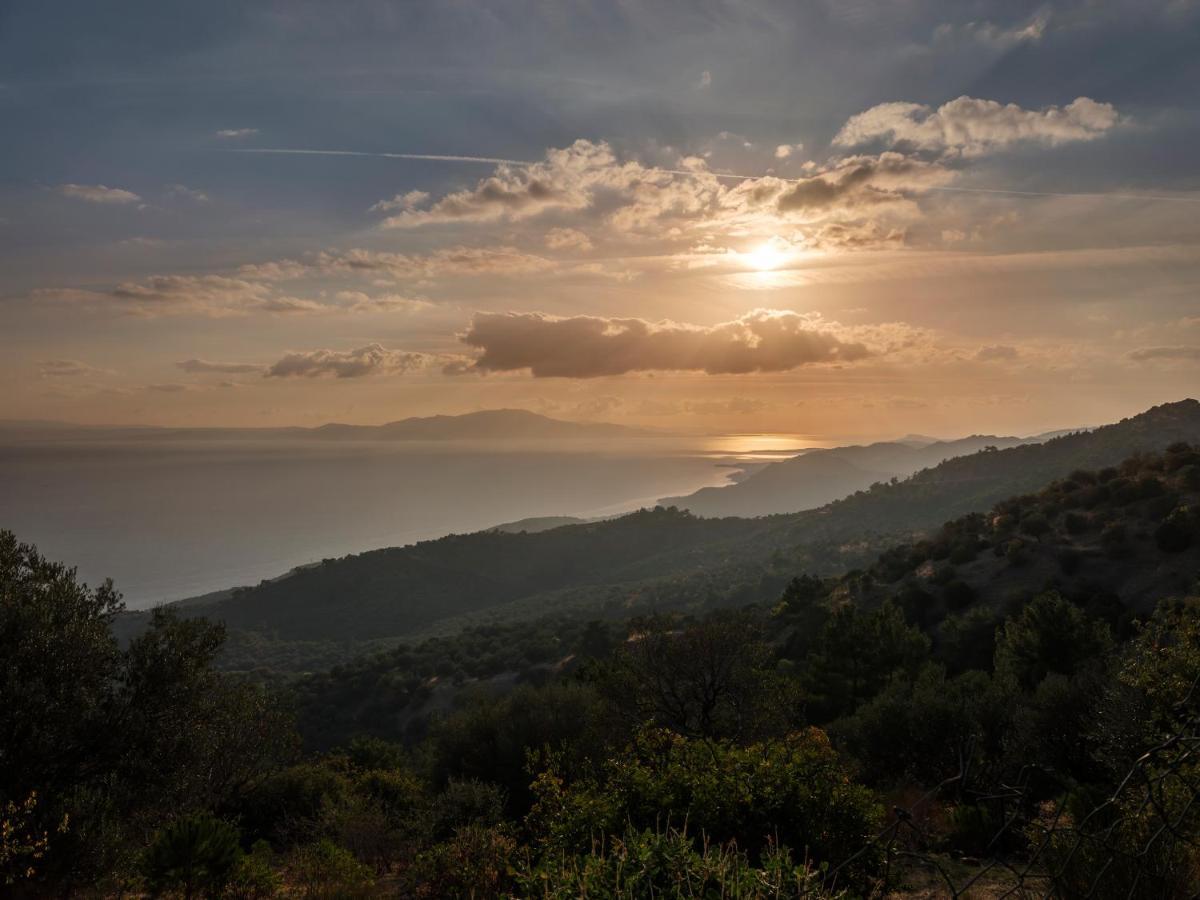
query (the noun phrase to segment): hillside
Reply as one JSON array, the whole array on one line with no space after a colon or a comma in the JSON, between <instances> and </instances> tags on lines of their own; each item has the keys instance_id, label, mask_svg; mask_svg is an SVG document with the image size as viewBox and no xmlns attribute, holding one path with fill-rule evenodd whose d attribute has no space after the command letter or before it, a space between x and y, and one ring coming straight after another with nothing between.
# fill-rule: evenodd
<instances>
[{"instance_id":1,"label":"hillside","mask_svg":"<svg viewBox=\"0 0 1200 900\"><path fill-rule=\"evenodd\" d=\"M1005 499L986 514L974 513L955 519L921 540L892 547L864 570L844 576L827 589L830 602L869 607L894 599L912 621L933 633L938 644L951 648L988 638L995 626L1037 592L1055 591L1119 631L1135 616L1145 618L1162 598L1195 592L1200 583L1200 449L1181 441L1160 454L1140 454L1099 470L1076 469L1038 492Z\"/></svg>"},{"instance_id":2,"label":"hillside","mask_svg":"<svg viewBox=\"0 0 1200 900\"><path fill-rule=\"evenodd\" d=\"M1162 454L1130 457L1116 467L1075 471L1036 493L1005 499L987 514L973 513L948 523L921 541L894 545L862 569L825 579L802 576L785 589L772 633L783 652L805 658L831 613L845 606L870 611L889 601L897 604L907 621L931 637L935 654L954 671L990 666L997 627L1042 592L1056 591L1090 615L1109 624L1117 636L1128 636L1133 617L1145 619L1162 599L1195 592L1200 574L1200 449L1178 443ZM314 745L325 746L361 731L396 737L422 729L429 714L447 709L465 684L504 691L521 682L539 682L554 676L572 656L601 655L621 639L625 623L585 623L577 618L545 616L537 620L471 627L454 634L402 646L306 679L297 686L303 732Z\"/></svg>"},{"instance_id":3,"label":"hillside","mask_svg":"<svg viewBox=\"0 0 1200 900\"><path fill-rule=\"evenodd\" d=\"M632 611L672 608L698 609L772 600L796 571L830 576L868 563L886 547L971 512L988 509L1007 498L1036 490L1076 469L1100 469L1180 441L1200 442L1200 402L1189 400L1157 407L1120 423L1035 444L954 458L895 484L880 484L818 509L792 515L747 519L701 519L677 510L644 511L612 520L529 533L482 532L329 560L281 579L236 591L232 596L194 611L226 622L232 632L225 662L231 666L308 667L365 649L347 642L393 640L437 628L444 631L482 620L530 619L554 610L575 615L628 615ZM137 629L146 615L125 615L119 628L125 635Z\"/></svg>"},{"instance_id":4,"label":"hillside","mask_svg":"<svg viewBox=\"0 0 1200 900\"><path fill-rule=\"evenodd\" d=\"M1003 449L1037 441L1033 439L976 435L956 441L924 443L912 440L813 450L787 460L767 465L737 483L718 487L707 487L687 496L663 498L660 503L686 509L698 515L711 517L728 516L750 517L795 512L818 507L893 478L905 478L920 470L938 465L947 459L976 453L987 447Z\"/></svg>"}]
</instances>

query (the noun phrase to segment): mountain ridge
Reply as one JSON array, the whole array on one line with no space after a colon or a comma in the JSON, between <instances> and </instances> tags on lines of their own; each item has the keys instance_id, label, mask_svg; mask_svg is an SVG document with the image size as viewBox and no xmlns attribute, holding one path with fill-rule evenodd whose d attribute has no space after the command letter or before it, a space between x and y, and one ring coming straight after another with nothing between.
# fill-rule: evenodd
<instances>
[{"instance_id":1,"label":"mountain ridge","mask_svg":"<svg viewBox=\"0 0 1200 900\"><path fill-rule=\"evenodd\" d=\"M61 422L35 421L0 421L0 433L9 438L61 440L65 438L144 440L214 440L304 438L326 440L350 439L389 440L530 439L636 436L663 433L612 423L579 422L553 418L523 409L501 408L453 415L445 414L423 417L412 417L376 425L360 425L334 422L312 427L296 426L262 427L181 427L126 425L84 425Z\"/></svg>"}]
</instances>

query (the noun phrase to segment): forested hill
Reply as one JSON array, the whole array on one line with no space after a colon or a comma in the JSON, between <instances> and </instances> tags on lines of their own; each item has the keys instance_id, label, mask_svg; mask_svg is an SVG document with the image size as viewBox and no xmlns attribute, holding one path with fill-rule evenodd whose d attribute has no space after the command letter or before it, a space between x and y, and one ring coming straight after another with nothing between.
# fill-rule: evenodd
<instances>
[{"instance_id":1,"label":"forested hill","mask_svg":"<svg viewBox=\"0 0 1200 900\"><path fill-rule=\"evenodd\" d=\"M866 488L875 482L907 477L916 472L955 457L976 453L988 447L1003 449L1040 440L988 435L975 435L955 441L938 441L920 445L902 441L814 450L786 460L770 464L735 484L703 488L687 496L663 498L659 503L676 506L702 516L756 516L795 512L815 508Z\"/></svg>"},{"instance_id":2,"label":"forested hill","mask_svg":"<svg viewBox=\"0 0 1200 900\"><path fill-rule=\"evenodd\" d=\"M830 578L799 575L769 601L773 611L772 641L797 660L824 660L832 669L871 652L881 638L869 629L902 621L930 640L934 657L952 672L990 669L999 627L1041 594L1052 591L1123 639L1132 635L1134 618L1145 621L1164 598L1195 595L1200 567L1200 448L1180 443L1160 454L1134 455L1117 466L1076 470L1035 493L1007 498L987 513L972 513L945 524L922 540L894 545L862 569ZM567 660L603 656L637 626L623 621L606 623L548 616L535 621L467 628L457 634L404 645L305 679L297 685L301 731L312 744L324 747L363 732L397 739L421 730L429 715L449 708L458 692L471 685L503 692L517 684L554 678Z\"/></svg>"},{"instance_id":3,"label":"forested hill","mask_svg":"<svg viewBox=\"0 0 1200 900\"><path fill-rule=\"evenodd\" d=\"M957 457L896 484L881 484L821 508L798 514L754 519L702 519L674 510L645 511L618 519L527 534L477 533L329 560L285 578L243 590L193 611L225 621L231 630L231 652L240 647L244 663L308 667L313 660L274 661L263 644L296 641L325 643L399 638L471 614L528 618L557 608L587 615L684 606L692 608L770 600L798 570L831 575L867 563L889 544L970 512L986 510L1006 498L1036 490L1078 468L1099 469L1179 441L1200 442L1200 402L1187 400L1160 406L1116 424L1038 444ZM123 629L137 628L138 615L126 617Z\"/></svg>"}]
</instances>

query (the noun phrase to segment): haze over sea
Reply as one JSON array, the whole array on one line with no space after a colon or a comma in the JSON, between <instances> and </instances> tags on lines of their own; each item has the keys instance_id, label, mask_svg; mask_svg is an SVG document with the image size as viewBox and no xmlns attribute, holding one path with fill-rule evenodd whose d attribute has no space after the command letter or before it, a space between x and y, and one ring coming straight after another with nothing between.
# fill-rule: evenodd
<instances>
[{"instance_id":1,"label":"haze over sea","mask_svg":"<svg viewBox=\"0 0 1200 900\"><path fill-rule=\"evenodd\" d=\"M487 528L502 523L537 516L606 516L653 504L656 499L726 482L738 460L767 460L820 442L808 435L728 435L711 437L623 437L618 440L569 440L327 441L309 439L0 441L0 525L37 544L50 558L71 560L90 584L111 576L132 609L260 581L320 559Z\"/></svg>"}]
</instances>

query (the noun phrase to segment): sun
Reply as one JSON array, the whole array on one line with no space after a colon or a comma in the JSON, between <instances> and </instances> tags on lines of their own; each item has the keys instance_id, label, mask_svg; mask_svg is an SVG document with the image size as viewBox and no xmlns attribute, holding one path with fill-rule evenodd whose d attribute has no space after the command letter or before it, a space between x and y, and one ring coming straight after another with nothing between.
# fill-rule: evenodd
<instances>
[{"instance_id":1,"label":"sun","mask_svg":"<svg viewBox=\"0 0 1200 900\"><path fill-rule=\"evenodd\" d=\"M769 240L747 251L743 251L741 255L747 265L756 271L763 272L774 270L785 264L792 255L786 242L777 237Z\"/></svg>"}]
</instances>

